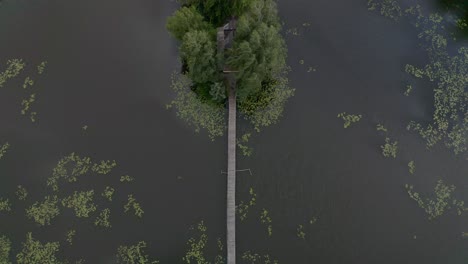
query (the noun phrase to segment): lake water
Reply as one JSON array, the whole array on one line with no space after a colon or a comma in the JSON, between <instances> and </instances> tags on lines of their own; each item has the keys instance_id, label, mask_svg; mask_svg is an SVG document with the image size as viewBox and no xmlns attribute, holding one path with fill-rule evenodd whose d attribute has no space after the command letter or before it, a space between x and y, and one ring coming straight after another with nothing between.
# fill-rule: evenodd
<instances>
[{"instance_id":1,"label":"lake water","mask_svg":"<svg viewBox=\"0 0 468 264\"><path fill-rule=\"evenodd\" d=\"M33 66L44 60L48 61L46 72L35 85L37 100L33 107L39 113L35 124L20 114L21 100L29 94L21 88L23 78L10 82L0 90L0 143L10 141L11 149L0 162L0 194L13 200L14 213L0 216L0 232L11 237L17 250L28 231L44 241L61 241L63 255L70 259L86 258L87 263L113 263L118 245L148 241L148 254L164 263L181 263L191 225L203 220L209 229L210 253L214 259L215 238L225 238L225 174L219 173L226 168L226 137L211 142L204 133L196 134L164 106L174 97L170 87L171 73L178 69L176 43L165 30L165 19L178 7L174 2L147 0L94 0L72 1L44 0L4 0L0 8L0 61L2 65L10 58L22 58ZM257 194L257 205L252 208L248 220L238 223L238 253L249 250L270 255L286 264L317 263L402 263L451 264L466 263L468 256L468 240L462 238L460 233L468 231L466 216L457 216L451 211L432 222L408 195L403 185L412 183L420 193L431 193L438 179L457 186L455 194L460 200L468 200L467 161L462 157L455 157L442 146L428 151L419 136L405 129L410 120L429 120L431 115L431 88L421 81L409 98L403 95L406 63L423 64L426 56L418 46L415 30L405 22L395 23L367 10L366 1L289 0L278 3L286 29L297 27L301 36L287 35L291 85L296 88L296 96L287 104L282 122L263 131L251 140L255 155L249 158L239 157L238 169L251 169L254 175L238 172L238 201L249 199L248 190L251 186ZM118 166L112 176L102 176L84 181L80 188L94 188L99 194L105 185L115 186L117 198L112 207L112 231L104 231L94 228L91 220L79 221L66 211L55 220L53 226L40 228L24 217L24 208L47 194L45 181L60 158L72 152L98 159L116 159ZM379 122L385 125L391 138L400 141L397 159L383 158L380 148L386 138L374 129ZM142 219L124 214L122 209L127 193L133 193L146 212ZM360 122L345 130L336 115L344 111L364 115ZM269 210L273 223L273 236L268 238L266 227L260 224L259 215L262 208ZM33 197L24 204L13 198L17 184L25 186ZM67 246L64 241L65 231L75 227L77 233L73 246ZM135 177L136 181L128 185L119 184L118 177L125 174ZM303 224L307 240L298 239L296 230L299 224ZM407 165L411 159L416 163L416 175L409 175ZM307 222L314 217L319 219L312 226ZM316 71L306 72L312 66Z\"/></svg>"}]
</instances>

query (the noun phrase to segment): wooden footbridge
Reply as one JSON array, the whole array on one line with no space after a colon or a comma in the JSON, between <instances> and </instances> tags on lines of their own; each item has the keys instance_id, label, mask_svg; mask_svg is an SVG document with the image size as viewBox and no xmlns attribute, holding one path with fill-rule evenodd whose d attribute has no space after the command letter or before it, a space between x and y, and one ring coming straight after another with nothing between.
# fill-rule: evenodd
<instances>
[{"instance_id":1,"label":"wooden footbridge","mask_svg":"<svg viewBox=\"0 0 468 264\"><path fill-rule=\"evenodd\" d=\"M236 264L236 205L235 201L236 187L236 82L233 74L236 72L228 68L222 62L218 65L224 76L224 81L227 88L229 97L228 100L228 152L227 179L227 244L227 264ZM236 19L232 19L223 27L218 28L217 38L218 54L221 54L224 58L224 50L232 46L236 24Z\"/></svg>"}]
</instances>

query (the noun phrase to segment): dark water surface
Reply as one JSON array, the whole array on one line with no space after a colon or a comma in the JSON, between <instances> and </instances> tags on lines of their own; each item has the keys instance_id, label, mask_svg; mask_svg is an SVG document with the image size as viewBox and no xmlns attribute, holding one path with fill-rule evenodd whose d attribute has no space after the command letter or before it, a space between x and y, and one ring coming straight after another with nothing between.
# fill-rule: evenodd
<instances>
[{"instance_id":1,"label":"dark water surface","mask_svg":"<svg viewBox=\"0 0 468 264\"><path fill-rule=\"evenodd\" d=\"M177 45L165 31L165 20L177 7L174 2L153 0L15 1L7 0L0 7L0 63L10 58L22 58L34 65L43 60L49 61L46 73L36 85L38 102L32 107L39 113L35 124L19 114L24 94L21 77L0 89L0 144L8 140L12 148L0 162L0 194L14 201L15 213L1 215L0 232L11 237L17 250L27 231L33 231L41 240L62 241L63 254L72 259L84 258L90 263L113 263L117 246L144 240L148 242L148 253L164 263L181 263L190 225L202 220L207 224L211 243L219 236L224 239L225 211L225 178L220 172L226 167L225 137L212 143L204 133L197 135L164 107L173 96L169 86L171 73L177 69ZM439 178L458 187L454 195L468 201L467 161L460 157L456 158L442 147L426 151L423 140L404 129L410 120L428 120L431 114L431 89L417 86L410 97L403 96L405 74L402 70L406 63L424 63L424 55L419 48L412 27L404 23L396 24L374 13L367 12L365 1L292 0L279 2L280 12L286 28L301 27L301 36L288 36L291 85L296 88L296 95L287 106L283 120L253 139L254 156L240 159L239 169L251 168L254 176L239 173L239 200L248 198L247 189L253 186L259 198L247 221L238 224L238 253L248 250L271 254L283 263L393 263L459 264L467 262L468 241L462 239L461 232L468 231L467 219L450 212L432 222L406 193L404 183L414 184L417 192L431 192ZM62 214L51 228L39 228L24 218L24 203L17 202L13 196L17 184L25 185L34 199L41 199L46 194L45 181L60 158L72 152L98 159L115 159L119 165L111 179L102 176L85 183L83 188L94 188L99 195L105 185L115 186L118 198L111 208L113 229L109 232L93 228L91 219L82 225L67 212ZM383 123L389 130L390 137L399 141L400 151L396 159L385 159L379 151L385 137L375 130L376 123ZM133 193L146 211L142 220L121 213L126 193ZM344 111L364 114L363 121L345 130L335 115ZM259 213L263 207L270 212L273 222L273 236L268 238L266 228L259 223ZM67 247L63 239L68 228L78 229L73 247ZM125 173L137 178L133 185L120 185L117 178ZM297 238L296 229L299 224L305 225L306 241ZM411 159L416 162L416 175L410 175L406 165ZM319 218L314 225L307 224L312 217ZM317 68L315 72L307 73L308 65ZM85 132L80 129L85 124L90 128ZM303 29L305 21L312 25Z\"/></svg>"}]
</instances>

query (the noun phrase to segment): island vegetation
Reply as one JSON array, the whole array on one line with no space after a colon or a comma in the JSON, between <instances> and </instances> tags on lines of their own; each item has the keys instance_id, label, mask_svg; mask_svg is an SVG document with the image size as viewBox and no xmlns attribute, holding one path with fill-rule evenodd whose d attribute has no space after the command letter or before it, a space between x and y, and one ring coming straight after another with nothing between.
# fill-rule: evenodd
<instances>
[{"instance_id":1,"label":"island vegetation","mask_svg":"<svg viewBox=\"0 0 468 264\"><path fill-rule=\"evenodd\" d=\"M282 29L277 10L276 2L272 0L245 0L219 1L183 0L181 8L168 19L167 26L168 30L180 43L180 53L182 64L182 73L174 75L172 85L177 97L168 105L175 108L178 116L195 127L197 132L205 128L212 139L223 134L225 130L225 105L227 101L227 88L224 82L220 66L223 65L235 71L237 103L239 112L253 127L257 131L278 121L283 112L284 104L294 94L294 90L288 86L286 58L287 52L285 42L280 33ZM218 52L216 40L217 28L224 25L230 18L235 18L237 22L236 32L232 46L226 53Z\"/></svg>"}]
</instances>

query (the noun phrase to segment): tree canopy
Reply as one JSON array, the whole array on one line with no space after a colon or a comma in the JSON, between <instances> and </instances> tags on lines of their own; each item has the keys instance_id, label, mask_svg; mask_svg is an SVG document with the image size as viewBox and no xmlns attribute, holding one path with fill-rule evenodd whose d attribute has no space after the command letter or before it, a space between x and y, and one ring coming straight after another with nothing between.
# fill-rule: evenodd
<instances>
[{"instance_id":1,"label":"tree canopy","mask_svg":"<svg viewBox=\"0 0 468 264\"><path fill-rule=\"evenodd\" d=\"M281 116L286 100L294 95L294 90L288 86L286 59L287 53L286 45L281 33L282 27L278 16L277 3L273 0L235 0L231 1L219 0L184 0L181 8L168 19L167 28L174 37L181 42L180 49L180 55L182 63L182 74L178 75L172 86L177 95L174 101L169 105L175 107L179 116L195 126L197 131L201 128L207 129L210 137L223 135L225 125L216 122L225 122L223 114L218 110L226 104L227 92L219 66L223 64L236 71L236 90L238 110L251 124L258 132L261 127L268 126L277 122ZM237 18L237 27L233 43L226 53L218 54L216 39L217 28L228 22L231 17ZM202 107L199 103L211 106ZM211 114L214 118L206 117ZM189 95L194 92L194 96Z\"/></svg>"}]
</instances>

